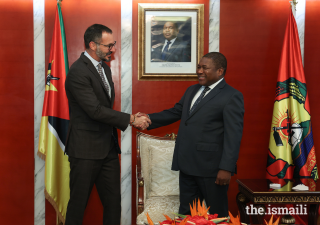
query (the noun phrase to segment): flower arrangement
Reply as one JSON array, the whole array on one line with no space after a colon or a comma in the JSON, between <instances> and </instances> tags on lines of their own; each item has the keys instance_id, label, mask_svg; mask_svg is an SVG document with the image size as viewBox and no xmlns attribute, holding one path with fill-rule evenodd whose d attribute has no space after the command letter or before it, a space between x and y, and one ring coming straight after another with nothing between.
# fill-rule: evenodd
<instances>
[{"instance_id":1,"label":"flower arrangement","mask_svg":"<svg viewBox=\"0 0 320 225\"><path fill-rule=\"evenodd\" d=\"M183 215L174 213L172 213L179 217L172 220L169 216L165 215L166 220L158 223L161 225L220 225L224 224L229 225L241 225L245 224L240 222L240 217L239 213L235 218L229 211L229 216L230 218L225 217L223 218L218 218L218 214L208 214L208 211L210 207L206 208L204 204L204 202L203 201L201 206L201 204L199 199L198 198L198 202L194 201L192 207L190 203L190 209L191 215ZM280 217L273 223L273 214L269 222L265 221L265 225L278 225ZM150 217L148 213L146 213L147 218L149 225L154 225L154 224Z\"/></svg>"},{"instance_id":2,"label":"flower arrangement","mask_svg":"<svg viewBox=\"0 0 320 225\"><path fill-rule=\"evenodd\" d=\"M218 218L218 214L208 214L208 211L210 207L206 208L203 201L202 206L199 199L198 202L194 201L192 207L190 204L190 209L191 215L182 215L174 213L172 213L179 217L180 218L172 219L169 216L165 215L166 220L158 223L161 225L207 225L226 224L230 224L225 222L225 221L229 221L227 217L223 218ZM150 217L147 212L147 214L146 214L149 225L154 225L154 224Z\"/></svg>"}]
</instances>

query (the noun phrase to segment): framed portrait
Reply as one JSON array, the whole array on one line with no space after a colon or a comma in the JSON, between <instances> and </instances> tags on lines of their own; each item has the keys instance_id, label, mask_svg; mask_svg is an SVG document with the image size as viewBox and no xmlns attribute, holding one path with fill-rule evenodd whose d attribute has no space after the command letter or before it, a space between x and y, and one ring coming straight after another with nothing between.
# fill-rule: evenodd
<instances>
[{"instance_id":1,"label":"framed portrait","mask_svg":"<svg viewBox=\"0 0 320 225\"><path fill-rule=\"evenodd\" d=\"M198 63L203 55L204 15L204 4L138 4L138 80L197 80L196 69Z\"/></svg>"}]
</instances>

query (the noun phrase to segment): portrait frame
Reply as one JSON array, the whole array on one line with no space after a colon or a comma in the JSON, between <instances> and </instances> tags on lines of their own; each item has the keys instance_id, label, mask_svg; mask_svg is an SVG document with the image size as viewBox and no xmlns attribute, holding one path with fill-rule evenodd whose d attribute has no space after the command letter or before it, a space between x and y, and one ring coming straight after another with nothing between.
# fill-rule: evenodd
<instances>
[{"instance_id":1,"label":"portrait frame","mask_svg":"<svg viewBox=\"0 0 320 225\"><path fill-rule=\"evenodd\" d=\"M196 68L198 63L203 55L204 19L204 4L181 4L139 3L138 6L138 80L184 81L197 80ZM154 52L158 48L163 50L165 47L165 38L162 30L166 21L174 21L174 23L179 25L178 35L176 40L181 39L190 49L188 57L184 57L183 61L166 61L156 60L155 54L160 51ZM163 41L157 43L156 38L160 40L160 36L162 36ZM184 33L180 32L182 26ZM177 60L182 59L181 57Z\"/></svg>"}]
</instances>

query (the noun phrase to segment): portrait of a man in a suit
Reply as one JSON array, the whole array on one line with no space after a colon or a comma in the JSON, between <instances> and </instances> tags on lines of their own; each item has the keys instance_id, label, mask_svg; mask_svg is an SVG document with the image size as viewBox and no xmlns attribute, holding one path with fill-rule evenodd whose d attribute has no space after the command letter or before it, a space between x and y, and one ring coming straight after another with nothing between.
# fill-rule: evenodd
<instances>
[{"instance_id":1,"label":"portrait of a man in a suit","mask_svg":"<svg viewBox=\"0 0 320 225\"><path fill-rule=\"evenodd\" d=\"M173 21L166 21L163 26L161 32L163 37L159 40L162 41L152 46L151 51L151 62L191 62L191 47L188 41L184 41L181 34L179 38L179 28L177 23Z\"/></svg>"}]
</instances>

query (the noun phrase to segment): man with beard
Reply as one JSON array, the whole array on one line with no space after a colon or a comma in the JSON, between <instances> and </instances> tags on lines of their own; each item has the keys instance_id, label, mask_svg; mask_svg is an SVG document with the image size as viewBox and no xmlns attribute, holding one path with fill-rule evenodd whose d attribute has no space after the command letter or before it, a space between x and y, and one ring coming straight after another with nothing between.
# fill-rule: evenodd
<instances>
[{"instance_id":1,"label":"man with beard","mask_svg":"<svg viewBox=\"0 0 320 225\"><path fill-rule=\"evenodd\" d=\"M181 40L177 37L179 33L179 30L177 24L169 21L164 24L162 32L165 39L164 43L163 43L152 49L151 60L153 62L191 62L191 49L189 44L188 43Z\"/></svg>"},{"instance_id":2,"label":"man with beard","mask_svg":"<svg viewBox=\"0 0 320 225\"><path fill-rule=\"evenodd\" d=\"M117 111L112 109L115 97L114 85L112 79L111 70L103 61L109 62L111 59L111 55L115 50L115 42L111 31L108 27L98 24L94 24L87 29L84 35L84 39L86 50L80 57L71 67L68 73L65 85L66 92L69 103L70 121L66 144L66 152L69 157L70 167L70 198L67 209L66 221L65 225L81 225L84 213L93 185L95 184L104 209L103 216L103 224L120 224L121 209L120 182L120 168L118 154L120 154L120 149L118 143L117 128L123 131L131 124L140 129L144 129L149 126L150 120L145 117L140 117Z\"/></svg>"}]
</instances>

